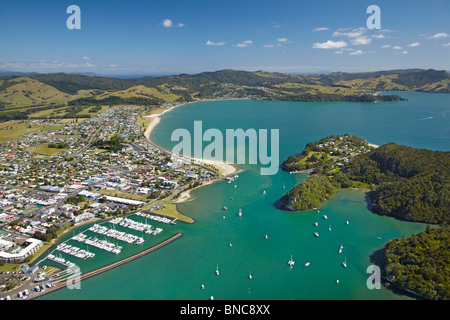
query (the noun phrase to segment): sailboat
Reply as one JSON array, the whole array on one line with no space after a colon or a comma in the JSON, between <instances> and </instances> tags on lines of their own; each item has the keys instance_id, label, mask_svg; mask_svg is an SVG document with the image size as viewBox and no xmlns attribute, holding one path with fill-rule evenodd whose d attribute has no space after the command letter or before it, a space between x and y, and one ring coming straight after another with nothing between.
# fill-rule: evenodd
<instances>
[{"instance_id":1,"label":"sailboat","mask_svg":"<svg viewBox=\"0 0 450 320\"><path fill-rule=\"evenodd\" d=\"M242 216L242 210L240 208L239 211L238 216Z\"/></svg>"},{"instance_id":2,"label":"sailboat","mask_svg":"<svg viewBox=\"0 0 450 320\"><path fill-rule=\"evenodd\" d=\"M339 255L341 253L344 248L341 243L339 250Z\"/></svg>"},{"instance_id":3,"label":"sailboat","mask_svg":"<svg viewBox=\"0 0 450 320\"><path fill-rule=\"evenodd\" d=\"M268 239L268 235L266 233L265 238L266 239Z\"/></svg>"},{"instance_id":4,"label":"sailboat","mask_svg":"<svg viewBox=\"0 0 450 320\"><path fill-rule=\"evenodd\" d=\"M305 264L305 268L306 267L310 265L310 262L306 262Z\"/></svg>"},{"instance_id":5,"label":"sailboat","mask_svg":"<svg viewBox=\"0 0 450 320\"><path fill-rule=\"evenodd\" d=\"M285 183L283 183L283 189L287 188L285 187Z\"/></svg>"},{"instance_id":6,"label":"sailboat","mask_svg":"<svg viewBox=\"0 0 450 320\"><path fill-rule=\"evenodd\" d=\"M218 277L219 273L218 266L217 264L216 271L217 272L215 272Z\"/></svg>"},{"instance_id":7,"label":"sailboat","mask_svg":"<svg viewBox=\"0 0 450 320\"><path fill-rule=\"evenodd\" d=\"M330 224L328 230L331 231L331 226Z\"/></svg>"},{"instance_id":8,"label":"sailboat","mask_svg":"<svg viewBox=\"0 0 450 320\"><path fill-rule=\"evenodd\" d=\"M291 255L291 259L288 261L288 265L290 265L291 267L295 264L295 260L294 262L292 258L292 253Z\"/></svg>"},{"instance_id":9,"label":"sailboat","mask_svg":"<svg viewBox=\"0 0 450 320\"><path fill-rule=\"evenodd\" d=\"M249 278L250 279L252 279L252 276L250 271Z\"/></svg>"},{"instance_id":10,"label":"sailboat","mask_svg":"<svg viewBox=\"0 0 450 320\"><path fill-rule=\"evenodd\" d=\"M342 262L343 267L347 268L345 267L347 267L346 259L345 257L343 264Z\"/></svg>"}]
</instances>

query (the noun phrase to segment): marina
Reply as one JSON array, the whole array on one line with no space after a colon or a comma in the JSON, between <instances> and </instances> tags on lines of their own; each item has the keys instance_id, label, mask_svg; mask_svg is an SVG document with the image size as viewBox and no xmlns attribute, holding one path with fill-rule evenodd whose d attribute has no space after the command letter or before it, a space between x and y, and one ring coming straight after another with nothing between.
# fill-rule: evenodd
<instances>
[{"instance_id":1,"label":"marina","mask_svg":"<svg viewBox=\"0 0 450 320\"><path fill-rule=\"evenodd\" d=\"M129 234L114 229L110 229L104 226L98 225L99 224L95 224L88 229L88 230L92 232L107 236L108 237L129 243L138 244L136 245L144 243L144 239L135 235L131 234Z\"/></svg>"},{"instance_id":2,"label":"marina","mask_svg":"<svg viewBox=\"0 0 450 320\"><path fill-rule=\"evenodd\" d=\"M66 243L61 243L63 244L58 245L56 249L57 250L78 258L81 259L86 259L95 257L95 253L92 253L86 250L81 249L77 247L70 245Z\"/></svg>"},{"instance_id":3,"label":"marina","mask_svg":"<svg viewBox=\"0 0 450 320\"><path fill-rule=\"evenodd\" d=\"M95 237L89 237L84 234L80 234L71 238L73 240L84 243L91 246L98 248L111 253L118 254L122 251L122 247L115 244L107 241L105 240L101 240Z\"/></svg>"},{"instance_id":4,"label":"marina","mask_svg":"<svg viewBox=\"0 0 450 320\"><path fill-rule=\"evenodd\" d=\"M52 254L49 254L47 257L48 260L55 262L62 265L70 268L75 266L75 263L71 262L70 261L65 259L61 257L56 256Z\"/></svg>"},{"instance_id":5,"label":"marina","mask_svg":"<svg viewBox=\"0 0 450 320\"><path fill-rule=\"evenodd\" d=\"M162 228L158 228L152 229L152 225L145 223L137 222L131 219L120 217L113 219L109 221L109 223L114 225L118 225L122 227L137 231L146 232L144 233L148 234L156 235L162 232L163 230Z\"/></svg>"},{"instance_id":6,"label":"marina","mask_svg":"<svg viewBox=\"0 0 450 320\"><path fill-rule=\"evenodd\" d=\"M136 216L140 216L146 218L148 218L155 221L164 223L169 224L169 223L174 224L177 219L171 219L164 217L150 214L139 211L135 213Z\"/></svg>"}]
</instances>

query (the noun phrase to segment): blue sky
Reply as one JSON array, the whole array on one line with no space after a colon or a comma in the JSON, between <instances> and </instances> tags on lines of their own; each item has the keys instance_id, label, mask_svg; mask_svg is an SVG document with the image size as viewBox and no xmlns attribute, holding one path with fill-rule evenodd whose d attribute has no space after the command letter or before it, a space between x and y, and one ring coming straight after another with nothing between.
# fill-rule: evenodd
<instances>
[{"instance_id":1,"label":"blue sky","mask_svg":"<svg viewBox=\"0 0 450 320\"><path fill-rule=\"evenodd\" d=\"M353 72L413 68L430 68L450 70L450 0L413 1L395 0L363 0L327 1L282 0L274 1L161 0L157 1L137 0L118 1L114 0L52 0L0 0L0 70L35 72L92 72L106 75L137 74L177 74L230 69L254 71L261 70L295 73L309 73L325 71L342 71ZM368 5L378 5L381 10L381 30L368 30L365 24L369 16L366 12ZM67 8L74 4L81 8L81 30L69 30L66 26Z\"/></svg>"}]
</instances>

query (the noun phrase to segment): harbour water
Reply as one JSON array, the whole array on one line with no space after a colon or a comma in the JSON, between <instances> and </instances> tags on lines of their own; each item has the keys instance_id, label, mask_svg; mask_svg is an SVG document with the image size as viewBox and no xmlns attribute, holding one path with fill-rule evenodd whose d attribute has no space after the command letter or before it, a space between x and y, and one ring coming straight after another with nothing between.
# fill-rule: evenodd
<instances>
[{"instance_id":1,"label":"harbour water","mask_svg":"<svg viewBox=\"0 0 450 320\"><path fill-rule=\"evenodd\" d=\"M426 225L402 221L371 213L362 190L342 190L317 211L298 213L280 211L273 205L282 195L308 176L301 174L291 174L280 171L274 176L261 176L258 165L242 165L238 180L231 184L222 181L192 191L193 200L178 205L179 211L197 221L193 224L163 225L164 231L155 236L128 229L121 230L144 238L144 244L119 244L124 247L119 255L97 250L95 258L79 261L81 272L87 272L133 254L181 232L183 236L165 247L124 265L83 281L80 290L65 288L43 296L38 299L209 299L212 295L216 300L225 299L412 299L382 287L379 291L367 289L367 267L375 263L373 256L390 239L424 231ZM203 102L180 107L164 115L161 122L152 133L151 140L169 150L175 145L170 140L171 132L178 128L192 129L194 120L203 120L203 128L234 129L280 129L280 161L291 155L301 152L306 144L329 135L347 133L365 138L371 143L380 145L390 141L414 147L448 151L450 147L449 94L401 93L409 101L371 104L357 103L306 103L296 102L238 101ZM292 268L287 264L292 255L295 264ZM87 230L92 225L85 225L75 232ZM143 223L143 217L130 217ZM220 275L215 275L216 267L220 270ZM341 264L346 260L347 268ZM340 245L345 248L339 253ZM242 216L237 215L242 208Z\"/></svg>"}]
</instances>

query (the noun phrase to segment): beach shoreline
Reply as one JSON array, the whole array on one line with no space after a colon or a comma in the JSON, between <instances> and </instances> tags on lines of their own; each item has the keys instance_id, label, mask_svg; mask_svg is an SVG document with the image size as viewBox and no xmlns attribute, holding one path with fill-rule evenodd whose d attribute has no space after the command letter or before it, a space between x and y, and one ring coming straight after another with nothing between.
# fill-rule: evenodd
<instances>
[{"instance_id":1,"label":"beach shoreline","mask_svg":"<svg viewBox=\"0 0 450 320\"><path fill-rule=\"evenodd\" d=\"M196 158L177 155L180 158L191 162L195 164L212 166L218 168L219 172L222 176L226 177L239 172L240 168L232 164L229 164L225 162L207 159L200 159ZM162 115L169 112L178 107L190 104L196 102L189 102L179 105L173 106L167 109L160 113L146 116L142 116L145 118L152 118L152 120L145 130L144 135L146 139L154 145L158 146L150 139L151 133L158 124L160 123ZM159 146L157 147L171 154L171 152ZM224 101L223 100L216 100L204 100L207 101Z\"/></svg>"}]
</instances>

